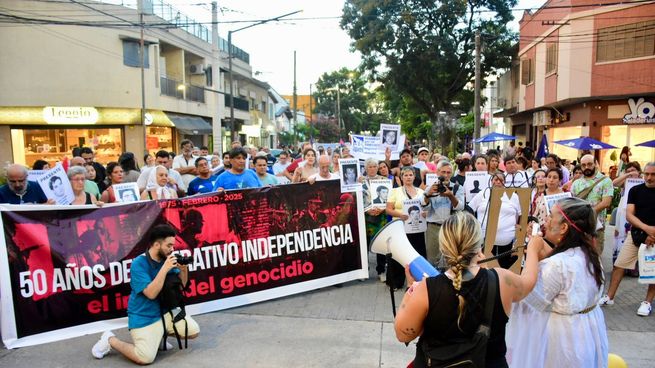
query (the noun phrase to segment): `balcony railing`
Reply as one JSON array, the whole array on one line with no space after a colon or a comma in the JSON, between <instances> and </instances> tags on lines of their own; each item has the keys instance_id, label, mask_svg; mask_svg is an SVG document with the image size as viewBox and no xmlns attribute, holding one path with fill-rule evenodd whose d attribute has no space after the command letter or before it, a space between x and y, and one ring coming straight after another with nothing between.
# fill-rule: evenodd
<instances>
[{"instance_id":1,"label":"balcony railing","mask_svg":"<svg viewBox=\"0 0 655 368\"><path fill-rule=\"evenodd\" d=\"M204 88L192 85L188 85L187 87L186 85L186 99L190 101L194 101L198 102L205 103L205 92Z\"/></svg>"},{"instance_id":2,"label":"balcony railing","mask_svg":"<svg viewBox=\"0 0 655 368\"><path fill-rule=\"evenodd\" d=\"M239 110L248 111L249 111L249 104L248 100L242 98L236 97L234 97L234 108ZM225 94L225 107L230 107L230 96L229 94Z\"/></svg>"},{"instance_id":3,"label":"balcony railing","mask_svg":"<svg viewBox=\"0 0 655 368\"><path fill-rule=\"evenodd\" d=\"M183 99L183 91L177 88L180 84L181 86L181 82L179 81L167 78L168 77L161 76L160 78L161 90L161 94L164 95L174 97L179 99Z\"/></svg>"},{"instance_id":4,"label":"balcony railing","mask_svg":"<svg viewBox=\"0 0 655 368\"><path fill-rule=\"evenodd\" d=\"M205 103L205 88L197 86L191 85L184 85L184 89L179 87L182 86L182 82L162 76L160 77L161 91L162 95L174 97L180 99L185 99L188 101L193 101L198 102ZM236 107L236 101L235 104Z\"/></svg>"}]
</instances>

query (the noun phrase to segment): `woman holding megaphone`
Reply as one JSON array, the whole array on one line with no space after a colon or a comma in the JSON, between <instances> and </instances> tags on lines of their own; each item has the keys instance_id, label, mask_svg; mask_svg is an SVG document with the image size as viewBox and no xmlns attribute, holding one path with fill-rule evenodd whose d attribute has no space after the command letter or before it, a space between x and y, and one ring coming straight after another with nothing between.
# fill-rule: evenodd
<instances>
[{"instance_id":1,"label":"woman holding megaphone","mask_svg":"<svg viewBox=\"0 0 655 368\"><path fill-rule=\"evenodd\" d=\"M528 295L536 283L538 265L544 245L543 239L537 236L532 238L527 248L527 257L522 274L518 275L502 268L486 269L479 266L478 261L483 260L481 228L475 217L465 212L458 212L444 221L439 237L440 249L449 268L444 273L415 283L407 267L406 277L412 285L405 294L395 320L395 330L398 341L409 342L420 336L413 364L415 368L460 364L464 366L487 367L507 367L505 339L505 328L513 303L519 301Z\"/></svg>"}]
</instances>

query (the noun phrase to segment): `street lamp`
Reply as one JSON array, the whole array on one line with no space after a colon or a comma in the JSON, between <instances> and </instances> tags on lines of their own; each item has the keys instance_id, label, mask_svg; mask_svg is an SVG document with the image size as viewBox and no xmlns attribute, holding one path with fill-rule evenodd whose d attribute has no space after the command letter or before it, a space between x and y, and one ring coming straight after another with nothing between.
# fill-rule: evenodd
<instances>
[{"instance_id":1,"label":"street lamp","mask_svg":"<svg viewBox=\"0 0 655 368\"><path fill-rule=\"evenodd\" d=\"M229 71L228 69L230 92L230 122L231 138L233 142L236 136L236 132L234 118L234 99L233 80L232 57L232 34L255 26L267 23L273 21L277 21L282 18L296 14L303 11L299 10L293 12L272 18L260 21L252 24L232 31L228 31L228 53Z\"/></svg>"}]
</instances>

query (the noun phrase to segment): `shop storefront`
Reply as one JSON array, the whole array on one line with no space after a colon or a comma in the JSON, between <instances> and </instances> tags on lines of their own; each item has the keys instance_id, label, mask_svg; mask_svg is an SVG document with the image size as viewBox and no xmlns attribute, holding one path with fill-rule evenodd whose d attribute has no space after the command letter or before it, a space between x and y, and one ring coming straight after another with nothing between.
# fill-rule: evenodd
<instances>
[{"instance_id":1,"label":"shop storefront","mask_svg":"<svg viewBox=\"0 0 655 368\"><path fill-rule=\"evenodd\" d=\"M630 98L615 100L601 100L591 101L558 108L562 115L568 117L565 122L552 125L553 119L551 119L546 130L550 151L565 159L576 160L580 157L581 151L553 143L556 141L587 136L615 146L617 149L600 150L598 154L602 172L609 172L610 166L618 164L621 149L625 146L630 147L632 155L629 160L639 162L643 165L648 162L655 161L655 149L635 146L640 143L655 139L655 97L648 97L636 96Z\"/></svg>"},{"instance_id":2,"label":"shop storefront","mask_svg":"<svg viewBox=\"0 0 655 368\"><path fill-rule=\"evenodd\" d=\"M7 156L7 161L23 164L31 167L36 160L45 160L52 165L62 160L64 156L70 156L74 147L89 147L94 150L97 161L103 164L116 160L124 151L143 152L144 137L139 109L125 109L82 107L0 107L0 141L11 143L6 147L0 147L3 158ZM175 147L175 132L174 125L163 112L151 110L146 113L146 146L150 153L162 149L170 151Z\"/></svg>"}]
</instances>

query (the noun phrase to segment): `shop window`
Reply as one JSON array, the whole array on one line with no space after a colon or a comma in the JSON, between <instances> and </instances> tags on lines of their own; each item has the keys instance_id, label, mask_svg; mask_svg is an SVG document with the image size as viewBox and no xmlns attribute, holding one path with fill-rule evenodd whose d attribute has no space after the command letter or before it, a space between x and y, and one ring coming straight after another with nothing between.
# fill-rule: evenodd
<instances>
[{"instance_id":1,"label":"shop window","mask_svg":"<svg viewBox=\"0 0 655 368\"><path fill-rule=\"evenodd\" d=\"M596 61L600 62L634 58L655 55L655 20L610 27L599 29L596 54Z\"/></svg>"},{"instance_id":2,"label":"shop window","mask_svg":"<svg viewBox=\"0 0 655 368\"><path fill-rule=\"evenodd\" d=\"M106 129L11 129L14 157L17 163L21 163L31 167L34 162L39 159L47 161L52 166L63 159L66 155L70 156L72 149L76 147L91 147L95 153L95 160L103 164L113 161L117 161L123 150L122 128L108 128Z\"/></svg>"},{"instance_id":3,"label":"shop window","mask_svg":"<svg viewBox=\"0 0 655 368\"><path fill-rule=\"evenodd\" d=\"M168 127L155 127L151 126L147 128L146 148L148 152L154 155L158 150L174 151L173 147L174 147L172 128Z\"/></svg>"},{"instance_id":4,"label":"shop window","mask_svg":"<svg viewBox=\"0 0 655 368\"><path fill-rule=\"evenodd\" d=\"M546 56L546 74L554 73L557 69L557 43L551 43L547 45Z\"/></svg>"},{"instance_id":5,"label":"shop window","mask_svg":"<svg viewBox=\"0 0 655 368\"><path fill-rule=\"evenodd\" d=\"M128 40L123 40L123 61L124 65L132 67L141 67L140 43ZM145 58L144 63L144 68L149 68L149 52L148 45L144 45Z\"/></svg>"}]
</instances>

